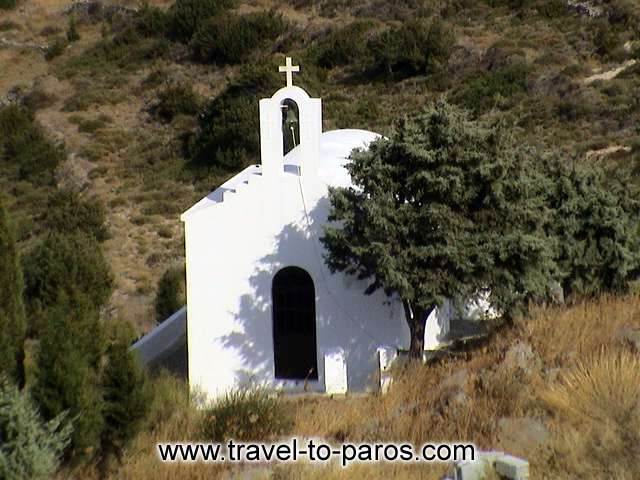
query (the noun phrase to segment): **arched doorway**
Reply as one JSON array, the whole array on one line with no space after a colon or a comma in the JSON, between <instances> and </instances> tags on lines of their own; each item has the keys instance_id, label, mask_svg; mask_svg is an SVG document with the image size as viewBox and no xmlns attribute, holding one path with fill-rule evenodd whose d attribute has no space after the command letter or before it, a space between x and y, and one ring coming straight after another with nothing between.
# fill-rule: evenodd
<instances>
[{"instance_id":1,"label":"arched doorway","mask_svg":"<svg viewBox=\"0 0 640 480\"><path fill-rule=\"evenodd\" d=\"M282 103L281 107L282 115L283 152L284 155L300 144L300 132L299 111L297 103L290 99L285 99Z\"/></svg>"},{"instance_id":2,"label":"arched doorway","mask_svg":"<svg viewBox=\"0 0 640 480\"><path fill-rule=\"evenodd\" d=\"M279 271L274 277L272 285L274 361L275 367L275 377L279 379L318 379L316 333L315 298L314 284L310 275L304 270L298 267L287 267Z\"/></svg>"}]
</instances>

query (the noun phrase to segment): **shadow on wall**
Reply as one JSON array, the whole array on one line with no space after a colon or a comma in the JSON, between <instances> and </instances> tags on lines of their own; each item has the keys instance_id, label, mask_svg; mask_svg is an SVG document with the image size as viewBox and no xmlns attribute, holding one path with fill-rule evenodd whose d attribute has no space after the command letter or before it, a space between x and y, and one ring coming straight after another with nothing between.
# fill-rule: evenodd
<instances>
[{"instance_id":1,"label":"shadow on wall","mask_svg":"<svg viewBox=\"0 0 640 480\"><path fill-rule=\"evenodd\" d=\"M368 309L363 293L368 283L339 274L333 276L326 266L322 257L324 251L319 239L322 234L322 226L326 221L329 201L324 197L308 214L309 227L303 212L299 221L288 224L276 236L274 250L260 259L249 281L252 292L241 297L238 311L235 315L239 329L221 338L225 347L235 349L241 355L245 368L235 372L238 384L242 386L259 385L282 386L287 389L301 390L305 382L292 380L282 384L274 379L271 286L275 274L284 267L295 266L302 268L310 274L314 282L316 298L316 320L318 381L309 381L309 388L316 391L324 391L324 355L344 349L347 366L349 389L363 389L373 387L377 364L376 347L383 345L401 345L401 335L392 328L387 332L380 332L379 326L375 329L363 315ZM394 308L390 306L398 300L388 299L386 308L380 310L390 318L377 317L378 322L388 322L392 320ZM375 302L378 297L369 297L368 302Z\"/></svg>"}]
</instances>

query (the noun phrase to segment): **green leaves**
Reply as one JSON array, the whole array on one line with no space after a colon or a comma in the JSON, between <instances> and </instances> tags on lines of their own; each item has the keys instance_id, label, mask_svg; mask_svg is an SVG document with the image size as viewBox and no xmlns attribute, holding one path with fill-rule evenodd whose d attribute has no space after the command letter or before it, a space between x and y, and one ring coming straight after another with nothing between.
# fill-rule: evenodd
<instances>
[{"instance_id":1,"label":"green leaves","mask_svg":"<svg viewBox=\"0 0 640 480\"><path fill-rule=\"evenodd\" d=\"M389 295L396 294L415 308L428 311L447 298L465 297L487 289L492 292L492 301L498 308L511 308L534 295L543 295L554 268L551 254L553 241L545 232L549 212L542 195L546 188L546 180L535 168L537 153L517 144L510 130L503 125L483 124L469 120L466 113L441 101L416 119L400 119L389 139L381 139L373 143L368 150L354 152L347 167L354 184L354 188L329 190L332 207L329 220L341 224L327 226L322 240L328 252L327 263L333 271L342 271L372 280L369 292L381 287Z\"/></svg>"}]
</instances>

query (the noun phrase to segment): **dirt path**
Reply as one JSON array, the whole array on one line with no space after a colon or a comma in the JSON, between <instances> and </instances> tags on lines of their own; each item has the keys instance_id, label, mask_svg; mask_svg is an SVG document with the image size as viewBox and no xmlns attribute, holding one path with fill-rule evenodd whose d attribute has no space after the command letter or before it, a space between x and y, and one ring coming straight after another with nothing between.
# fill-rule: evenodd
<instances>
[{"instance_id":1,"label":"dirt path","mask_svg":"<svg viewBox=\"0 0 640 480\"><path fill-rule=\"evenodd\" d=\"M614 69L604 72L595 74L588 77L583 80L583 83L588 84L592 83L599 80L606 81L610 80L614 78L628 68L631 67L638 62L632 58L620 66Z\"/></svg>"}]
</instances>

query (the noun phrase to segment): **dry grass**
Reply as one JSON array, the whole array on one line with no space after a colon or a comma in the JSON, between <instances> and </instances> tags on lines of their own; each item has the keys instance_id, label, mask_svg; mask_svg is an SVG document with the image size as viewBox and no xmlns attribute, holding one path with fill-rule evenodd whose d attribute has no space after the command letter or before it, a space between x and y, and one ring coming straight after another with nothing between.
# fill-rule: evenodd
<instances>
[{"instance_id":1,"label":"dry grass","mask_svg":"<svg viewBox=\"0 0 640 480\"><path fill-rule=\"evenodd\" d=\"M565 469L567 478L614 478L622 480L640 478L640 399L640 357L628 351L603 350L585 363L579 362L576 368L566 374L561 381L542 392L541 396L560 423L554 445L555 450L565 458L559 467Z\"/></svg>"},{"instance_id":2,"label":"dry grass","mask_svg":"<svg viewBox=\"0 0 640 480\"><path fill-rule=\"evenodd\" d=\"M409 365L396 372L394 384L387 395L354 395L338 398L321 397L283 398L294 419L293 435L301 437L323 437L327 442L392 441L413 442L470 441L483 449L496 448L530 459L533 479L625 479L640 478L637 459L640 454L640 358L617 338L616 332L620 326L640 327L640 296L633 295L621 298L609 297L568 308L540 308L532 317L497 335L484 346L472 351L452 353L450 358L431 366ZM165 465L158 460L155 449L156 442L195 441L201 436L201 412L189 405L185 384L164 375L157 381L159 390L148 427L126 452L122 466L113 473L110 479L227 479L245 466ZM273 467L274 479L438 479L446 472L447 465L403 466L399 464L354 465L346 469L333 465L320 467L300 463ZM535 418L543 422L551 434L547 443L532 450L525 441L501 439L498 423L501 418ZM531 345L534 356L527 368L508 360L515 344ZM58 478L97 479L96 472L84 470L64 473Z\"/></svg>"}]
</instances>

